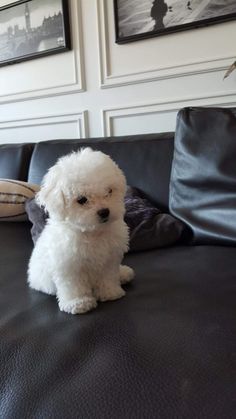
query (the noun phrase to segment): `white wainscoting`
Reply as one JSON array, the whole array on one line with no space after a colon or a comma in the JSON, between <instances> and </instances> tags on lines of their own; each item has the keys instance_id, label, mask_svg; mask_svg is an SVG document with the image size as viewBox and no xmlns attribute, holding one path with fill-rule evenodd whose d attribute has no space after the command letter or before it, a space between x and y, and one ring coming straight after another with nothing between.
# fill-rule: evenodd
<instances>
[{"instance_id":1,"label":"white wainscoting","mask_svg":"<svg viewBox=\"0 0 236 419\"><path fill-rule=\"evenodd\" d=\"M162 80L212 72L223 70L235 59L235 47L233 43L235 27L235 23L228 23L229 31L231 35L227 38L227 48L223 48L222 39L224 27L218 25L207 28L203 28L199 31L184 31L174 35L163 37L159 37L127 44L119 45L115 44L114 20L112 4L114 2L107 0L97 0L97 6L100 67L100 80L101 88L106 88L122 86L157 80ZM203 41L201 36L202 31Z\"/></svg>"},{"instance_id":2,"label":"white wainscoting","mask_svg":"<svg viewBox=\"0 0 236 419\"><path fill-rule=\"evenodd\" d=\"M76 139L88 137L88 122L87 111L83 111L83 112L52 115L33 117L29 117L26 119L6 120L0 122L0 133L2 140L1 142L34 142L53 139Z\"/></svg>"},{"instance_id":3,"label":"white wainscoting","mask_svg":"<svg viewBox=\"0 0 236 419\"><path fill-rule=\"evenodd\" d=\"M85 90L85 85L83 52L81 10L81 1L73 0L70 3L70 20L71 24L72 50L59 54L39 58L16 64L9 66L0 67L0 103L5 103L56 96L71 93L78 93Z\"/></svg>"},{"instance_id":4,"label":"white wainscoting","mask_svg":"<svg viewBox=\"0 0 236 419\"><path fill-rule=\"evenodd\" d=\"M143 103L130 105L128 106L103 109L101 116L104 136L114 136L150 133L170 131L174 131L176 124L176 116L179 110L180 109L187 106L221 106L223 107L236 106L236 90L234 93L226 95L224 94L216 96L215 95L202 97L189 98L189 97L173 99L165 102L153 103Z\"/></svg>"},{"instance_id":5,"label":"white wainscoting","mask_svg":"<svg viewBox=\"0 0 236 419\"><path fill-rule=\"evenodd\" d=\"M185 106L236 106L236 72L223 82L223 76L227 66L236 59L235 40L236 20L196 30L191 30L121 45L115 43L113 0L68 0L70 7L70 14L72 41L72 50L61 54L53 55L0 68L0 143L11 142L34 141L57 138L81 138L89 136L94 137L152 132L171 131L175 128L176 115L179 109ZM10 0L0 0L0 6Z\"/></svg>"}]
</instances>

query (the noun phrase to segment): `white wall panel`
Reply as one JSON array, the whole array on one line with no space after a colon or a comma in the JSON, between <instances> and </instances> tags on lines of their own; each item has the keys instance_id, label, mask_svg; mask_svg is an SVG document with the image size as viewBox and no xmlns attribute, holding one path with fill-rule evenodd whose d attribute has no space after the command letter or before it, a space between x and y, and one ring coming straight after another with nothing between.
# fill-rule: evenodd
<instances>
[{"instance_id":1,"label":"white wall panel","mask_svg":"<svg viewBox=\"0 0 236 419\"><path fill-rule=\"evenodd\" d=\"M229 22L194 30L187 31L121 45L115 44L113 6L113 0L69 0L73 51L32 60L7 67L0 67L0 142L33 141L54 138L81 138L88 135L95 137L106 135L116 135L151 132L172 131L175 126L176 113L182 106L231 106L236 104L236 72L223 82L223 75L228 65L236 58L235 41L236 21ZM0 6L9 0L0 0Z\"/></svg>"},{"instance_id":2,"label":"white wall panel","mask_svg":"<svg viewBox=\"0 0 236 419\"><path fill-rule=\"evenodd\" d=\"M176 111L167 111L165 112L148 112L144 114L140 114L136 113L132 114L122 115L113 116L110 121L110 126L108 131L109 135L115 135L120 136L125 135L140 134L161 132L170 131L174 131L175 127Z\"/></svg>"},{"instance_id":3,"label":"white wall panel","mask_svg":"<svg viewBox=\"0 0 236 419\"><path fill-rule=\"evenodd\" d=\"M218 96L214 95L212 97L206 96L191 98L178 98L166 102L162 101L154 103L144 103L137 105L124 106L119 108L110 108L102 110L102 118L103 132L104 136L125 135L175 131L176 122L176 116L179 109L188 106L219 106L223 107L232 106L236 106L236 93L229 95L222 95Z\"/></svg>"},{"instance_id":4,"label":"white wall panel","mask_svg":"<svg viewBox=\"0 0 236 419\"><path fill-rule=\"evenodd\" d=\"M71 31L73 50L58 54L39 58L8 66L0 67L0 103L13 102L21 100L27 100L40 97L57 95L72 92L79 92L84 90L84 72L83 65L82 42L81 18L80 1L72 0L70 13Z\"/></svg>"},{"instance_id":5,"label":"white wall panel","mask_svg":"<svg viewBox=\"0 0 236 419\"><path fill-rule=\"evenodd\" d=\"M221 70L231 62L235 55L235 50L234 35L236 26L234 22L229 22L224 24L202 28L198 30L185 31L173 34L121 45L117 45L114 41L115 37L113 11L113 2L108 0L97 0L100 43L101 49L100 65L101 79L101 85L103 88L141 82L189 75L193 75L199 73ZM227 38L227 48L225 43Z\"/></svg>"},{"instance_id":6,"label":"white wall panel","mask_svg":"<svg viewBox=\"0 0 236 419\"><path fill-rule=\"evenodd\" d=\"M30 117L26 119L21 119L1 121L0 124L0 135L4 142L36 142L41 140L60 139L74 139L88 137L87 124L87 112L80 112L82 113L67 114L44 116L39 116L38 118Z\"/></svg>"}]
</instances>

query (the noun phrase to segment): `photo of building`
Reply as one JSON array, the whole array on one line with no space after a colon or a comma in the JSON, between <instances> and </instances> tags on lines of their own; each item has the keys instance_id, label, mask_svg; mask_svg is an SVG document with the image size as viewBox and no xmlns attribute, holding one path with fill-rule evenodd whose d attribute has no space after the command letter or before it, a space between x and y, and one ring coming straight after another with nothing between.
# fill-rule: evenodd
<instances>
[{"instance_id":1,"label":"photo of building","mask_svg":"<svg viewBox=\"0 0 236 419\"><path fill-rule=\"evenodd\" d=\"M62 2L61 0L54 0L50 2L50 7L47 6L49 2L46 0L32 0L1 11L0 16L0 63L6 61L13 60L30 55L44 52L60 48L65 47L65 39Z\"/></svg>"}]
</instances>

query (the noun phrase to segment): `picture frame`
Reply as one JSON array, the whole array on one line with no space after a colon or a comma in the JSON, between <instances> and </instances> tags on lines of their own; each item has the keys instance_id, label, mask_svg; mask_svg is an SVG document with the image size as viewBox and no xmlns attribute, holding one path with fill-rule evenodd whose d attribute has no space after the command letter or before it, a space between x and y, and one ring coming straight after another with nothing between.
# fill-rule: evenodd
<instances>
[{"instance_id":1,"label":"picture frame","mask_svg":"<svg viewBox=\"0 0 236 419\"><path fill-rule=\"evenodd\" d=\"M59 53L64 52L71 49L71 42L69 22L69 11L68 0L19 0L6 5L0 8L0 67L13 64L32 59Z\"/></svg>"},{"instance_id":2,"label":"picture frame","mask_svg":"<svg viewBox=\"0 0 236 419\"><path fill-rule=\"evenodd\" d=\"M236 0L225 0L221 11L217 5L217 0L156 0L150 1L150 6L140 0L114 0L115 38L116 43L121 44L145 39L177 32L206 26L236 19Z\"/></svg>"}]
</instances>

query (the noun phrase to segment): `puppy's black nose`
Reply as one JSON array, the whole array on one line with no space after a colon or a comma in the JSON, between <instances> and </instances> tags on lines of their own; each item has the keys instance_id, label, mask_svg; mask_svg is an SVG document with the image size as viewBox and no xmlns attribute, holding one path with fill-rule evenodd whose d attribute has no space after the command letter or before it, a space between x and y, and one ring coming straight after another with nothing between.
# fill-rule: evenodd
<instances>
[{"instance_id":1,"label":"puppy's black nose","mask_svg":"<svg viewBox=\"0 0 236 419\"><path fill-rule=\"evenodd\" d=\"M104 208L99 210L98 211L97 213L102 220L106 220L109 216L110 212L108 208Z\"/></svg>"}]
</instances>

